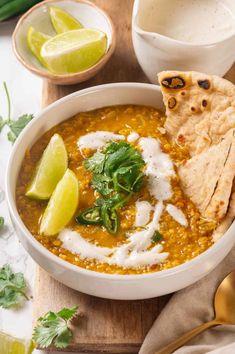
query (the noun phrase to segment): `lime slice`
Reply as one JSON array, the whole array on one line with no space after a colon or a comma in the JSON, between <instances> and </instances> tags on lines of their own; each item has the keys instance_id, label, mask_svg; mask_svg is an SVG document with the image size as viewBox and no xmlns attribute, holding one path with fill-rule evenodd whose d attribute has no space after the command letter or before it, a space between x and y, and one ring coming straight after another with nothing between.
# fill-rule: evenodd
<instances>
[{"instance_id":1,"label":"lime slice","mask_svg":"<svg viewBox=\"0 0 235 354\"><path fill-rule=\"evenodd\" d=\"M74 30L60 34L52 38L43 45L41 49L41 55L50 71L57 74L62 74L78 72L86 69L98 62L105 53L107 49L107 38L106 34L98 30L92 29L87 29Z\"/></svg>"},{"instance_id":2,"label":"lime slice","mask_svg":"<svg viewBox=\"0 0 235 354\"><path fill-rule=\"evenodd\" d=\"M43 59L40 54L40 51L42 46L47 40L51 38L51 37L35 30L33 27L29 27L27 36L28 44L29 47L31 51L41 64L45 66L45 63Z\"/></svg>"},{"instance_id":3,"label":"lime slice","mask_svg":"<svg viewBox=\"0 0 235 354\"><path fill-rule=\"evenodd\" d=\"M11 336L2 332L0 332L0 353L3 354L31 354L34 349L34 345L32 341L30 340L19 339Z\"/></svg>"},{"instance_id":4,"label":"lime slice","mask_svg":"<svg viewBox=\"0 0 235 354\"><path fill-rule=\"evenodd\" d=\"M44 200L49 199L55 189L57 184L63 176L67 168L68 164L68 158L66 149L63 140L60 135L54 134L51 139L49 143L44 151L41 159L38 164L34 175L27 189L26 194L29 197L37 199Z\"/></svg>"},{"instance_id":5,"label":"lime slice","mask_svg":"<svg viewBox=\"0 0 235 354\"><path fill-rule=\"evenodd\" d=\"M60 231L67 225L73 216L75 212L78 205L79 195L79 186L77 178L75 174L68 168L63 177L57 185L55 190L52 195L47 206L42 218L40 228L40 233L49 236L57 234Z\"/></svg>"},{"instance_id":6,"label":"lime slice","mask_svg":"<svg viewBox=\"0 0 235 354\"><path fill-rule=\"evenodd\" d=\"M83 27L81 23L68 13L61 9L61 8L52 6L49 10L51 21L55 30L57 34L63 33L68 31L73 30L79 29Z\"/></svg>"}]
</instances>

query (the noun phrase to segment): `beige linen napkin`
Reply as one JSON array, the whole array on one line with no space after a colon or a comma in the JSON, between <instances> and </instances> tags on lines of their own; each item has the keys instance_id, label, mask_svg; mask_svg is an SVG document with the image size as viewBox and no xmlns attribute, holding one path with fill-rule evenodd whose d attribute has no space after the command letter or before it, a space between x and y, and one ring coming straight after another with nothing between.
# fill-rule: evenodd
<instances>
[{"instance_id":1,"label":"beige linen napkin","mask_svg":"<svg viewBox=\"0 0 235 354\"><path fill-rule=\"evenodd\" d=\"M153 353L188 331L203 323L213 319L214 315L213 306L213 301L215 290L223 278L230 272L235 269L235 246L225 259L217 268L204 278L193 285L176 293L171 299L159 316L148 333L140 350L139 354L153 354ZM176 354L203 354L207 353L214 354L235 354L235 326L220 326L212 328L199 335L189 342L183 347L173 352Z\"/></svg>"}]
</instances>

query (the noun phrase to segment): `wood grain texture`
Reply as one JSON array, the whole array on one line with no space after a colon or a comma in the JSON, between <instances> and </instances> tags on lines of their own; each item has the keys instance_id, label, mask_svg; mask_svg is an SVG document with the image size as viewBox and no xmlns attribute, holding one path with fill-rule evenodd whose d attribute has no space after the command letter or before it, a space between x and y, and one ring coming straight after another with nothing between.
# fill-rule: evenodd
<instances>
[{"instance_id":1,"label":"wood grain texture","mask_svg":"<svg viewBox=\"0 0 235 354\"><path fill-rule=\"evenodd\" d=\"M78 319L77 326L74 326L74 339L69 349L71 351L87 352L128 353L137 353L146 334L155 319L168 300L169 296L154 299L137 301L124 301L110 300L98 298L77 292L61 284L52 278L42 269L38 268L36 278L34 292L34 322L40 316L50 310L55 311L64 307L71 307L78 304L81 315Z\"/></svg>"},{"instance_id":2,"label":"wood grain texture","mask_svg":"<svg viewBox=\"0 0 235 354\"><path fill-rule=\"evenodd\" d=\"M229 71L228 71L224 77L226 79L230 81L234 84L235 84L235 63Z\"/></svg>"},{"instance_id":3,"label":"wood grain texture","mask_svg":"<svg viewBox=\"0 0 235 354\"><path fill-rule=\"evenodd\" d=\"M78 305L83 315L80 319L74 333L75 333L74 340L69 349L72 352L90 352L97 353L101 352L112 353L137 353L145 336L152 324L167 302L170 296L167 296L149 300L141 301L118 301L101 299L80 293L66 287L50 277L46 272L38 268L35 285L34 294L34 321L41 315L50 310L59 310L61 307ZM115 52L109 63L105 67L96 77L84 83L73 86L56 86L44 81L42 103L43 107L72 92L88 87L100 84L112 82L134 81L139 82L148 82L136 60L133 49L131 39L131 17L133 2L132 0L98 0L94 2L100 6L109 13L116 27L117 35L117 47ZM225 77L235 83L235 65Z\"/></svg>"}]
</instances>

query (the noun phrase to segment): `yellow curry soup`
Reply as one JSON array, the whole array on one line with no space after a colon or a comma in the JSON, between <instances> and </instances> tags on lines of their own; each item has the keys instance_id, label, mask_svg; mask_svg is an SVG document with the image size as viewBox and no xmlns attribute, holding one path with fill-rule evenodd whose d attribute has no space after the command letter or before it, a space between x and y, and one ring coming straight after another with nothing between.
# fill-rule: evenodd
<instances>
[{"instance_id":1,"label":"yellow curry soup","mask_svg":"<svg viewBox=\"0 0 235 354\"><path fill-rule=\"evenodd\" d=\"M169 253L168 258L161 263L149 266L133 268L121 267L114 264L101 263L94 260L84 259L68 250L62 247L62 241L55 236L51 237L39 234L40 219L47 205L46 201L32 200L25 196L26 190L36 165L53 134L57 133L63 138L68 154L69 159L68 166L76 175L80 184L80 199L78 209L75 216L83 210L92 206L96 200L97 194L91 186L92 173L85 168L83 163L86 158L92 155L93 151L88 148L81 152L78 148L77 142L79 138L91 132L106 131L127 136L134 131L141 137L151 137L160 140L162 151L168 154L173 162L177 165L189 158L187 149L174 144L169 140L163 127L165 119L164 114L151 107L129 105L108 107L88 112L80 113L56 126L43 135L26 154L20 172L16 189L16 199L18 211L24 223L35 238L52 253L65 260L80 267L100 272L126 274L138 274L166 269L179 265L195 257L210 247L212 243L212 233L216 227L216 223L204 220L194 205L184 194L181 188L179 178L177 174L171 179L172 197L167 202L182 210L188 221L187 227L180 225L165 209L161 215L159 231L164 237L159 242L163 247L164 251ZM110 234L105 228L98 225L78 225L73 218L67 227L78 232L82 237L99 246L111 248L119 246L126 243L126 235L133 227L136 211L135 204L138 199L148 201L152 206L156 202L147 187L147 177L145 176L145 183L139 192L133 195L126 205L121 208L119 213L120 223L119 232L115 235ZM132 144L138 149L138 145L135 140Z\"/></svg>"}]
</instances>

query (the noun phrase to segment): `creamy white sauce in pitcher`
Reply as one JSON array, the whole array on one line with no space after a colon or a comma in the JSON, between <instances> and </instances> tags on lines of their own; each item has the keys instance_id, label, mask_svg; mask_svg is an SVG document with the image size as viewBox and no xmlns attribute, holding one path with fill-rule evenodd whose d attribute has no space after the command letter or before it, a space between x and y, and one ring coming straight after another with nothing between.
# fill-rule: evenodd
<instances>
[{"instance_id":1,"label":"creamy white sauce in pitcher","mask_svg":"<svg viewBox=\"0 0 235 354\"><path fill-rule=\"evenodd\" d=\"M150 32L155 32L168 37L185 42L201 44L207 44L219 41L224 39L235 33L235 1L229 0L145 0L140 0L140 4L137 22L139 27L145 31Z\"/></svg>"}]
</instances>

